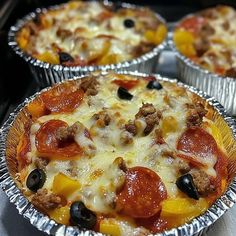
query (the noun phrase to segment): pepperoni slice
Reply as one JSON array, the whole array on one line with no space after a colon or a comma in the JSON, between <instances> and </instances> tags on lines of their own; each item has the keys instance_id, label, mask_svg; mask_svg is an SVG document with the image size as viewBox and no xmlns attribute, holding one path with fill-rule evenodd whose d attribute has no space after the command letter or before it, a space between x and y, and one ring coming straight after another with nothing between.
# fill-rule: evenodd
<instances>
[{"instance_id":1,"label":"pepperoni slice","mask_svg":"<svg viewBox=\"0 0 236 236\"><path fill-rule=\"evenodd\" d=\"M55 87L48 91L41 94L41 98L45 106L50 112L54 113L71 112L75 110L80 104L83 99L83 95L84 95L83 91L79 89L77 89L73 86L71 86L68 84L64 84Z\"/></svg>"},{"instance_id":2,"label":"pepperoni slice","mask_svg":"<svg viewBox=\"0 0 236 236\"><path fill-rule=\"evenodd\" d=\"M177 149L185 153L186 153L186 155L182 155L191 162L193 157L193 159L195 162L194 165L197 162L204 164L213 163L213 165L215 164L216 160L217 152L218 148L216 142L212 136L207 132L203 129L199 127L190 127L184 132L178 141L177 145ZM189 160L188 158L189 155Z\"/></svg>"},{"instance_id":3,"label":"pepperoni slice","mask_svg":"<svg viewBox=\"0 0 236 236\"><path fill-rule=\"evenodd\" d=\"M37 132L36 135L36 139L35 141L36 147L38 151L43 157L54 158L58 159L59 158L66 158L75 156L82 153L82 151L79 145L74 141L70 141L66 143L66 142L62 144L60 142L56 137L56 133L59 128L64 127L68 127L67 123L63 121L59 120L51 120L44 123Z\"/></svg>"},{"instance_id":4,"label":"pepperoni slice","mask_svg":"<svg viewBox=\"0 0 236 236\"><path fill-rule=\"evenodd\" d=\"M165 187L159 176L156 173L149 169L144 167L134 167L127 170L126 175L126 180L124 185L121 191L117 195L117 209L120 209L120 213L130 216L134 218L148 218L158 213L161 209L161 204L160 206L161 201L167 198L167 192Z\"/></svg>"},{"instance_id":5,"label":"pepperoni slice","mask_svg":"<svg viewBox=\"0 0 236 236\"><path fill-rule=\"evenodd\" d=\"M135 87L139 82L139 80L113 80L112 82L119 86L124 88L128 90L129 90Z\"/></svg>"},{"instance_id":6,"label":"pepperoni slice","mask_svg":"<svg viewBox=\"0 0 236 236\"><path fill-rule=\"evenodd\" d=\"M185 19L181 22L180 27L181 27L193 33L198 33L202 26L205 22L205 19L203 17L199 16L191 16L193 17L189 17Z\"/></svg>"}]
</instances>

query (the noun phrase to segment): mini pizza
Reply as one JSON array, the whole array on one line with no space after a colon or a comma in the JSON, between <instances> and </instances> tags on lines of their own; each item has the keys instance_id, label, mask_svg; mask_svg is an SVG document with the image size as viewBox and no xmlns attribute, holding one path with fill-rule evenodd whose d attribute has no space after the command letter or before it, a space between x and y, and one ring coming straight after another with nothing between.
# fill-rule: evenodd
<instances>
[{"instance_id":1,"label":"mini pizza","mask_svg":"<svg viewBox=\"0 0 236 236\"><path fill-rule=\"evenodd\" d=\"M199 97L174 83L156 80L153 76L142 77L120 74L108 73L104 75L95 74L76 80L65 82L43 92L32 101L25 108L29 117L28 122L24 122L24 128L17 147L16 157L18 164L17 180L23 193L35 207L60 224L76 226L112 235L146 235L150 233L156 233L179 226L187 222L206 211L210 206L225 190L227 186L227 153L222 143L221 132L208 116L212 109Z\"/></svg>"},{"instance_id":2,"label":"mini pizza","mask_svg":"<svg viewBox=\"0 0 236 236\"><path fill-rule=\"evenodd\" d=\"M236 37L236 12L233 8L226 6L219 6L207 9L193 15L185 17L177 26L174 33L174 41L177 48L183 55L191 59L195 63L204 69L222 76L236 77L236 52L235 48L236 42L235 35Z\"/></svg>"},{"instance_id":3,"label":"mini pizza","mask_svg":"<svg viewBox=\"0 0 236 236\"><path fill-rule=\"evenodd\" d=\"M97 1L74 1L61 5L54 9L50 9L45 12L39 14L32 20L27 22L20 30L17 35L16 39L20 48L26 53L39 60L53 64L60 64L64 66L76 66L99 65L116 64L121 62L128 61L141 56L149 52L164 41L167 33L166 27L160 18L154 12L147 8L141 7L122 7L122 5L117 3L104 3Z\"/></svg>"}]
</instances>

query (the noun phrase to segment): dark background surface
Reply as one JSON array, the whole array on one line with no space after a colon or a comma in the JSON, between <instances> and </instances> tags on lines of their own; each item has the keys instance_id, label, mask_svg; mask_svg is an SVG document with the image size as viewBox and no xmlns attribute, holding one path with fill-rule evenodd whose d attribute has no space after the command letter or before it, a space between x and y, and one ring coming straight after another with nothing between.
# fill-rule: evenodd
<instances>
[{"instance_id":1,"label":"dark background surface","mask_svg":"<svg viewBox=\"0 0 236 236\"><path fill-rule=\"evenodd\" d=\"M39 89L37 85L34 81L25 62L11 51L7 45L7 33L11 25L15 24L16 20L22 17L31 11L38 7L44 7L55 4L65 2L61 0L0 0L0 126L15 106L24 100L24 98L31 95ZM153 0L136 0L138 1L127 0L126 2L142 5L148 5L163 16L168 22L172 22L176 21L186 14L210 6L218 4L225 4L236 5L236 0L230 0L221 1L211 0L167 0L163 1Z\"/></svg>"},{"instance_id":2,"label":"dark background surface","mask_svg":"<svg viewBox=\"0 0 236 236\"><path fill-rule=\"evenodd\" d=\"M53 0L0 0L0 127L12 110L27 97L31 95L40 89L35 82L25 62L11 51L7 44L7 33L11 25L15 24L16 20L38 7L52 5L65 1ZM209 6L215 5L219 3L224 4L228 4L236 6L236 0L227 1L203 0L167 0L163 1L155 0L143 0L131 1L125 1L142 5L148 5L163 16L169 22L174 22L186 14L190 13ZM17 212L16 208L9 201L3 192L0 190L0 236L40 236L44 235L32 226L21 216ZM226 213L225 220L226 223L215 225L216 231L212 231L209 235L221 236L224 235L235 235L235 231L233 217ZM175 70L173 54L166 52L165 57L161 57L161 62L158 71L165 75L169 75ZM231 234L228 234L229 229L227 228L232 225ZM165 64L166 57L169 63ZM166 64L165 68L162 66Z\"/></svg>"}]
</instances>

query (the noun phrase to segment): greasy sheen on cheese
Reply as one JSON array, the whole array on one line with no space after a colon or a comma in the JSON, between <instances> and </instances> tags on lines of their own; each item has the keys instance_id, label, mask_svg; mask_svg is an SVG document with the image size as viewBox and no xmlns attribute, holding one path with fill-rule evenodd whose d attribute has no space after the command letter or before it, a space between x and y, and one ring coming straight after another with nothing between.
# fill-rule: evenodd
<instances>
[{"instance_id":1,"label":"greasy sheen on cheese","mask_svg":"<svg viewBox=\"0 0 236 236\"><path fill-rule=\"evenodd\" d=\"M68 3L61 5L55 9L51 9L44 13L38 14L35 19L28 22L22 27L17 35L17 41L21 49L39 60L53 64L61 64L65 66L74 66L97 65L115 64L121 62L128 61L145 54L164 41L167 33L166 27L153 11L147 8L141 7L137 8L129 7L130 8L123 7L117 3L104 3L97 1L72 1Z\"/></svg>"},{"instance_id":2,"label":"greasy sheen on cheese","mask_svg":"<svg viewBox=\"0 0 236 236\"><path fill-rule=\"evenodd\" d=\"M82 201L87 208L96 214L97 218L96 231L116 235L130 235L155 233L178 226L190 220L205 211L218 196L225 190L227 177L225 157L226 153L222 143L220 132L211 120L207 118L207 109L201 99L192 93L174 83L156 80L154 76L143 77L110 73L104 75L96 74L74 81L67 82L57 85L40 95L26 107L32 118L29 124L25 124L25 132L22 136L17 149L17 159L19 163L19 179L22 191L36 207L55 220L60 223L69 225L69 208L74 201ZM30 191L27 181L31 172L36 169L42 169L47 177L41 188L34 192ZM198 200L191 198L189 193L184 191L177 186L177 180L184 175L190 175L198 195Z\"/></svg>"},{"instance_id":3,"label":"greasy sheen on cheese","mask_svg":"<svg viewBox=\"0 0 236 236\"><path fill-rule=\"evenodd\" d=\"M236 11L232 7L226 6L218 6L216 7L207 9L184 18L178 25L174 33L174 39L177 49L184 55L188 57L203 68L220 75L232 77L236 77L236 51L235 47L236 43L235 37L236 33Z\"/></svg>"}]
</instances>

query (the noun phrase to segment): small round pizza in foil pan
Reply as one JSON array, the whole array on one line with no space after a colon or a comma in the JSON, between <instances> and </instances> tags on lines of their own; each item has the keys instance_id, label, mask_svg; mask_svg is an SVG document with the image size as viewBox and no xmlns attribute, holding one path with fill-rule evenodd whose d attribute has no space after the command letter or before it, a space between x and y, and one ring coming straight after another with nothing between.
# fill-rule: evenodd
<instances>
[{"instance_id":1,"label":"small round pizza in foil pan","mask_svg":"<svg viewBox=\"0 0 236 236\"><path fill-rule=\"evenodd\" d=\"M123 3L114 3L107 1L72 1L65 4L54 6L47 9L38 9L17 22L9 31L9 46L20 56L27 62L34 76L40 85L44 87L74 76L79 76L97 70L114 70L123 69L148 73L152 72L158 62L158 57L160 53L164 48L166 44L167 27L164 19L149 8Z\"/></svg>"},{"instance_id":2,"label":"small round pizza in foil pan","mask_svg":"<svg viewBox=\"0 0 236 236\"><path fill-rule=\"evenodd\" d=\"M177 66L180 78L183 82L196 87L204 91L208 94L214 97L223 104L229 114L236 116L236 73L235 40L235 35L236 11L232 8L228 6L216 6L218 7L211 8L192 14L188 15L178 22L174 30L170 43L177 56Z\"/></svg>"},{"instance_id":3,"label":"small round pizza in foil pan","mask_svg":"<svg viewBox=\"0 0 236 236\"><path fill-rule=\"evenodd\" d=\"M27 99L13 112L0 130L0 184L11 202L15 204L20 214L40 230L51 235L163 235L200 235L229 209L233 206L236 200L236 125L234 120L226 115L224 108L215 100L197 89L160 76L123 71L118 73L112 72L95 73L62 82L50 88L47 88Z\"/></svg>"}]
</instances>

